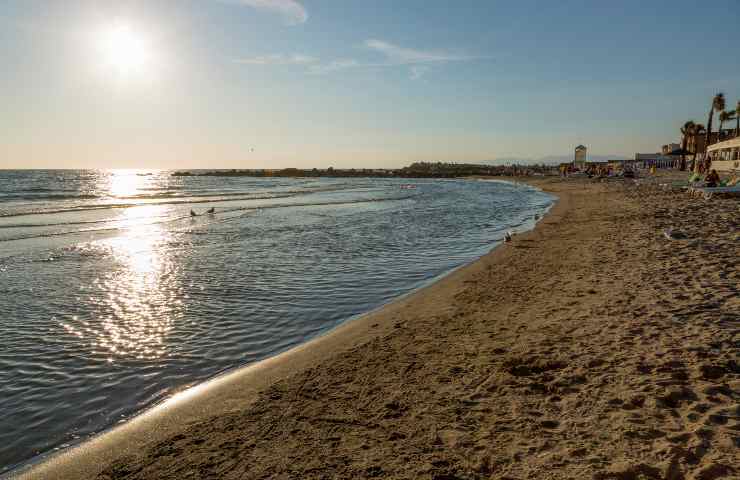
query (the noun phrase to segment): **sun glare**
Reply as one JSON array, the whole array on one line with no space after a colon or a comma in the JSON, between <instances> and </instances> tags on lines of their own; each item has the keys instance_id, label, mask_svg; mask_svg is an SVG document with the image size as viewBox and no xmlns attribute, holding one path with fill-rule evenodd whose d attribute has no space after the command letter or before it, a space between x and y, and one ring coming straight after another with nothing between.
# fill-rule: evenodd
<instances>
[{"instance_id":1,"label":"sun glare","mask_svg":"<svg viewBox=\"0 0 740 480\"><path fill-rule=\"evenodd\" d=\"M145 35L126 25L114 25L102 31L99 40L99 48L103 63L108 68L121 75L144 74L150 66L152 59L152 51Z\"/></svg>"}]
</instances>

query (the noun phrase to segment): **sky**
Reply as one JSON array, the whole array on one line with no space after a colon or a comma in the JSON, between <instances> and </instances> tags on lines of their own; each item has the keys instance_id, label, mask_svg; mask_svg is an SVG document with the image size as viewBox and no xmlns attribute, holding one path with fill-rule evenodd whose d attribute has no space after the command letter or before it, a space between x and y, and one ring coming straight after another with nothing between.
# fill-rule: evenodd
<instances>
[{"instance_id":1,"label":"sky","mask_svg":"<svg viewBox=\"0 0 740 480\"><path fill-rule=\"evenodd\" d=\"M740 1L716 0L709 6L683 0L561 0L480 0L3 0L0 4L0 168L394 168L418 161L485 163L570 158L575 145L585 144L592 156L633 157L635 152L657 152L662 144L679 141L679 127L689 118L705 124L712 94L723 91L732 109L740 97L740 64L737 53Z\"/></svg>"}]
</instances>

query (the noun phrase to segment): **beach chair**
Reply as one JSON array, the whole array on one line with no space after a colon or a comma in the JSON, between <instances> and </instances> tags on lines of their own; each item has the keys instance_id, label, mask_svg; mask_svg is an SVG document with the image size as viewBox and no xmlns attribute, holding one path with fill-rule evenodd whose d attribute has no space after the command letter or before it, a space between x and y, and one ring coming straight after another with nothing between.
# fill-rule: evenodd
<instances>
[{"instance_id":1,"label":"beach chair","mask_svg":"<svg viewBox=\"0 0 740 480\"><path fill-rule=\"evenodd\" d=\"M700 196L705 199L709 199L716 195L728 196L732 197L736 196L740 196L740 185L737 185L729 187L693 187L689 189L689 193L693 196Z\"/></svg>"}]
</instances>

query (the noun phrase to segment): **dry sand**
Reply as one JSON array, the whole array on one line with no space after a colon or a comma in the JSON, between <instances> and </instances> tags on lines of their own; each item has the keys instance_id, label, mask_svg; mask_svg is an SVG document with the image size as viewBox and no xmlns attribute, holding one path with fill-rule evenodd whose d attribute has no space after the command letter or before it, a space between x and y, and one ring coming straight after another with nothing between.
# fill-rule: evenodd
<instances>
[{"instance_id":1,"label":"dry sand","mask_svg":"<svg viewBox=\"0 0 740 480\"><path fill-rule=\"evenodd\" d=\"M659 189L550 178L533 182L561 199L537 228L428 288L355 322L349 335L331 335L315 344L326 353L299 361L286 357L282 372L263 382L258 392L229 397L228 409L212 398L214 416L203 411L188 422L156 432L112 463L103 462L84 471L101 479L401 478L454 479L500 478L689 479L740 478L740 307L738 258L740 254L739 201L727 199L698 200ZM662 235L667 226L687 238L671 240ZM53 478L54 468L39 475Z\"/></svg>"}]
</instances>

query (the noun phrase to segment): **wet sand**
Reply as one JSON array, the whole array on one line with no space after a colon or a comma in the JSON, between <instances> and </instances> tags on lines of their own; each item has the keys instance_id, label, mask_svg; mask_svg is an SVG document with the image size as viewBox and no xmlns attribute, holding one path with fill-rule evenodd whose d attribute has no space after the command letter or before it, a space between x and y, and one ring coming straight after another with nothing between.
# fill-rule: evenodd
<instances>
[{"instance_id":1,"label":"wet sand","mask_svg":"<svg viewBox=\"0 0 740 480\"><path fill-rule=\"evenodd\" d=\"M739 478L740 418L740 309L738 257L740 253L740 201L728 199L697 200L656 187L638 187L628 184L545 178L530 182L561 198L538 227L429 287L290 352L220 379L208 386L31 470L26 478L168 479L205 478L398 478L461 479L494 478L696 479ZM672 226L673 240L662 232Z\"/></svg>"}]
</instances>

